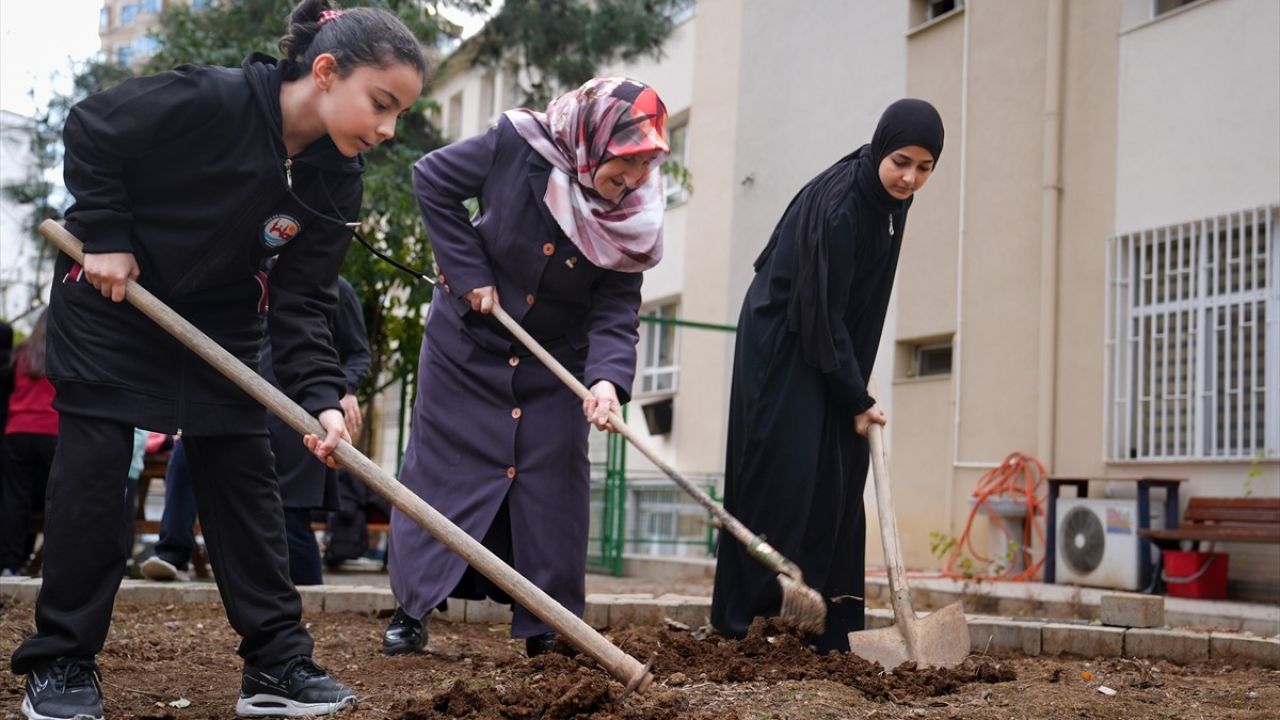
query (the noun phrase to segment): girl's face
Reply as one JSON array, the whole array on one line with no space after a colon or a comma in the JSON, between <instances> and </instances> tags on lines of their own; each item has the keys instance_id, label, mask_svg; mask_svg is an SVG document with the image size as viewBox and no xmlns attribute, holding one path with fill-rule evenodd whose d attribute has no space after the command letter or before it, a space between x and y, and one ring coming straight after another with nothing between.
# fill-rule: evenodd
<instances>
[{"instance_id":1,"label":"girl's face","mask_svg":"<svg viewBox=\"0 0 1280 720\"><path fill-rule=\"evenodd\" d=\"M651 165L658 155L657 150L612 158L598 167L593 178L594 189L603 199L613 202L619 200L627 190L632 190L640 186L646 179L651 169Z\"/></svg>"},{"instance_id":2,"label":"girl's face","mask_svg":"<svg viewBox=\"0 0 1280 720\"><path fill-rule=\"evenodd\" d=\"M925 184L933 171L935 160L930 152L921 147L912 145L896 149L887 155L881 162L879 168L879 177L882 184L890 195L899 200L904 200L910 197Z\"/></svg>"},{"instance_id":3,"label":"girl's face","mask_svg":"<svg viewBox=\"0 0 1280 720\"><path fill-rule=\"evenodd\" d=\"M312 75L321 94L317 111L325 130L339 151L347 157L353 157L393 137L397 119L409 110L423 88L423 80L416 69L407 64L395 62L384 68L366 65L357 67L346 77L338 76L336 63L330 55L321 55L314 62Z\"/></svg>"}]
</instances>

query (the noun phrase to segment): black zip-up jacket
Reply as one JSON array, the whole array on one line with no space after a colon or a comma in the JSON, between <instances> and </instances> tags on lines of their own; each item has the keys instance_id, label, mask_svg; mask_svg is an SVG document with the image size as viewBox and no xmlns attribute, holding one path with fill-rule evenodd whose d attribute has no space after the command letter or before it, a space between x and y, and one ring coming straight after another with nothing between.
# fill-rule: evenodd
<instances>
[{"instance_id":1,"label":"black zip-up jacket","mask_svg":"<svg viewBox=\"0 0 1280 720\"><path fill-rule=\"evenodd\" d=\"M338 406L346 384L325 319L337 304L337 276L352 234L341 222L355 220L361 204L363 160L341 156L327 135L288 159L281 129L280 93L282 70L271 57L254 54L238 70L194 65L129 81L84 100L71 110L64 132L66 185L75 198L65 222L90 253L132 252L140 268L140 283L255 370L267 312L278 381L285 392L312 414ZM195 434L259 433L265 430L265 412L250 398L127 303L113 303L95 290L66 255L59 256L51 296L48 373L57 388L56 408L65 412L117 420L155 431ZM258 271L264 258L279 253L268 296L266 275Z\"/></svg>"}]
</instances>

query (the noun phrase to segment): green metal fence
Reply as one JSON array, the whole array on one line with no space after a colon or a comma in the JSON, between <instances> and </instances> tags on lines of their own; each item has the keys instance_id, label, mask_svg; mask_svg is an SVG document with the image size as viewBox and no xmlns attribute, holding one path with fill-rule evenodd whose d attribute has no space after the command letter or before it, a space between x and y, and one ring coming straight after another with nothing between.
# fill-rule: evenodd
<instances>
[{"instance_id":1,"label":"green metal fence","mask_svg":"<svg viewBox=\"0 0 1280 720\"><path fill-rule=\"evenodd\" d=\"M627 441L620 434L610 434L607 439L605 463L592 467L592 513L589 543L588 566L592 570L620 576L623 571L623 554L636 545L661 546L698 546L706 557L713 555L717 536L711 515L670 481L647 482L642 486L629 486L627 468ZM644 490L659 491L673 488L684 500L683 511L676 515L676 523L694 513L702 514L704 528L697 539L686 537L656 537L638 532L638 528L628 528L627 502L631 495ZM670 318L641 316L641 322L658 325L672 325L678 328L734 333L736 327ZM715 477L704 477L700 484L714 500L719 501ZM622 408L623 420L628 420L629 405Z\"/></svg>"},{"instance_id":2,"label":"green metal fence","mask_svg":"<svg viewBox=\"0 0 1280 720\"><path fill-rule=\"evenodd\" d=\"M682 546L699 548L699 554L708 557L714 553L717 534L710 514L665 477L645 477L637 485L629 485L627 467L627 441L620 435L611 433L607 436L604 463L593 463L591 473L591 516L587 562L590 569L619 576L623 573L623 556L631 546ZM676 538L658 537L634 531L628 536L628 499L631 494L664 491L672 488L683 499L678 510L672 512L675 525L687 524L693 515L698 515L703 526L695 538L689 533ZM408 438L409 418L416 389L414 385L415 376L400 378L396 449L396 469L398 476ZM672 325L681 328L733 333L736 327L670 318L641 316L641 323L658 325ZM689 477L715 500L719 501L715 476ZM623 419L629 421L629 405L622 408Z\"/></svg>"}]
</instances>

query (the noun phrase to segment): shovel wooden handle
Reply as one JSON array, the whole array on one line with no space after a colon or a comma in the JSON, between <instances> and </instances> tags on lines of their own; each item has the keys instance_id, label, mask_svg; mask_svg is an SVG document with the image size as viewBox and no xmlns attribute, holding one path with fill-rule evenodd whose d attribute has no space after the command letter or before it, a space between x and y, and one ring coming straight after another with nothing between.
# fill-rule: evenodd
<instances>
[{"instance_id":1,"label":"shovel wooden handle","mask_svg":"<svg viewBox=\"0 0 1280 720\"><path fill-rule=\"evenodd\" d=\"M908 614L913 621L916 617L911 603L909 586L906 579L891 491L891 484L883 444L883 427L877 423L870 423L867 435L869 441L881 535L891 595L891 605L900 624Z\"/></svg>"},{"instance_id":2,"label":"shovel wooden handle","mask_svg":"<svg viewBox=\"0 0 1280 720\"><path fill-rule=\"evenodd\" d=\"M647 458L696 501L714 515L721 525L746 547L753 557L777 572L785 573L798 581L802 576L798 566L788 560L762 538L752 532L731 514L659 456L624 420L619 413L611 412L609 418L614 430L621 434ZM494 303L492 315L545 365L554 374L577 395L584 400L592 398L590 390L572 374L502 308L500 303Z\"/></svg>"},{"instance_id":3,"label":"shovel wooden handle","mask_svg":"<svg viewBox=\"0 0 1280 720\"><path fill-rule=\"evenodd\" d=\"M333 456L339 463L452 550L531 612L552 627L576 647L594 659L611 674L629 688L644 691L653 679L646 666L622 651L475 540L346 441L341 441ZM129 280L125 299L154 321L299 433L324 436L325 432L315 418L137 283ZM77 262L83 263L82 243L55 221L45 220L39 227L41 233L53 244Z\"/></svg>"}]
</instances>

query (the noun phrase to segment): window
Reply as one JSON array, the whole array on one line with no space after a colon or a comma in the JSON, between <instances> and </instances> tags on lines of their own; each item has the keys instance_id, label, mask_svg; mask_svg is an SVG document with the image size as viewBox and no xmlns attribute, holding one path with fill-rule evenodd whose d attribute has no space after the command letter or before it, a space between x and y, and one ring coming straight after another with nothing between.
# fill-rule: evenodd
<instances>
[{"instance_id":1,"label":"window","mask_svg":"<svg viewBox=\"0 0 1280 720\"><path fill-rule=\"evenodd\" d=\"M116 49L116 60L119 65L128 66L132 59L132 49L130 45L122 45Z\"/></svg>"},{"instance_id":2,"label":"window","mask_svg":"<svg viewBox=\"0 0 1280 720\"><path fill-rule=\"evenodd\" d=\"M162 0L142 0L141 5L141 13L158 14L162 11Z\"/></svg>"},{"instance_id":3,"label":"window","mask_svg":"<svg viewBox=\"0 0 1280 720\"><path fill-rule=\"evenodd\" d=\"M902 340L896 344L895 375L897 379L908 379L945 376L952 374L952 351L953 345L952 336L944 335Z\"/></svg>"},{"instance_id":4,"label":"window","mask_svg":"<svg viewBox=\"0 0 1280 720\"><path fill-rule=\"evenodd\" d=\"M681 491L672 489L668 486L638 487L633 490L631 500L635 507L634 524L628 535L627 550L636 554L668 556L705 556L707 552L707 513L703 508L687 498Z\"/></svg>"},{"instance_id":5,"label":"window","mask_svg":"<svg viewBox=\"0 0 1280 720\"><path fill-rule=\"evenodd\" d=\"M910 10L910 22L912 27L918 26L947 15L964 7L964 0L913 0Z\"/></svg>"},{"instance_id":6,"label":"window","mask_svg":"<svg viewBox=\"0 0 1280 720\"><path fill-rule=\"evenodd\" d=\"M1153 16L1158 16L1192 3L1197 0L1152 0Z\"/></svg>"},{"instance_id":7,"label":"window","mask_svg":"<svg viewBox=\"0 0 1280 720\"><path fill-rule=\"evenodd\" d=\"M1275 238L1280 204L1112 238L1107 257L1107 457L1111 460L1184 460L1217 459L1249 460L1261 453L1274 454L1280 447L1280 327L1275 320L1280 312L1280 269Z\"/></svg>"},{"instance_id":8,"label":"window","mask_svg":"<svg viewBox=\"0 0 1280 720\"><path fill-rule=\"evenodd\" d=\"M688 175L687 165L688 157L688 124L684 123L668 129L668 137L671 153L669 158L663 163L663 177L667 206L679 205L688 199L688 191L687 187Z\"/></svg>"},{"instance_id":9,"label":"window","mask_svg":"<svg viewBox=\"0 0 1280 720\"><path fill-rule=\"evenodd\" d=\"M672 25L677 25L693 17L695 13L696 5L696 0L677 0L672 2L667 11L668 17Z\"/></svg>"},{"instance_id":10,"label":"window","mask_svg":"<svg viewBox=\"0 0 1280 720\"><path fill-rule=\"evenodd\" d=\"M952 347L950 343L918 346L916 350L914 368L916 377L920 377L950 374L952 365Z\"/></svg>"},{"instance_id":11,"label":"window","mask_svg":"<svg viewBox=\"0 0 1280 720\"><path fill-rule=\"evenodd\" d=\"M192 10L199 10L207 8L211 5L211 0L192 0L191 5Z\"/></svg>"},{"instance_id":12,"label":"window","mask_svg":"<svg viewBox=\"0 0 1280 720\"><path fill-rule=\"evenodd\" d=\"M128 4L121 6L121 24L127 26L132 24L138 15L139 7L137 4Z\"/></svg>"},{"instance_id":13,"label":"window","mask_svg":"<svg viewBox=\"0 0 1280 720\"><path fill-rule=\"evenodd\" d=\"M151 36L143 36L134 39L131 44L133 58L143 58L155 54L160 48L160 44L158 40Z\"/></svg>"},{"instance_id":14,"label":"window","mask_svg":"<svg viewBox=\"0 0 1280 720\"><path fill-rule=\"evenodd\" d=\"M111 9L109 6L105 6L100 9L100 17L99 32L107 31L110 27L111 21Z\"/></svg>"},{"instance_id":15,"label":"window","mask_svg":"<svg viewBox=\"0 0 1280 720\"><path fill-rule=\"evenodd\" d=\"M642 312L641 343L640 394L673 394L677 387L678 372L677 359L678 353L676 327L673 322L676 318L678 303L670 302Z\"/></svg>"},{"instance_id":16,"label":"window","mask_svg":"<svg viewBox=\"0 0 1280 720\"><path fill-rule=\"evenodd\" d=\"M447 125L446 130L446 137L450 140L456 140L461 136L462 128L463 97L463 93L459 91L451 96L449 100L448 110L446 120Z\"/></svg>"}]
</instances>

